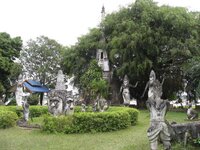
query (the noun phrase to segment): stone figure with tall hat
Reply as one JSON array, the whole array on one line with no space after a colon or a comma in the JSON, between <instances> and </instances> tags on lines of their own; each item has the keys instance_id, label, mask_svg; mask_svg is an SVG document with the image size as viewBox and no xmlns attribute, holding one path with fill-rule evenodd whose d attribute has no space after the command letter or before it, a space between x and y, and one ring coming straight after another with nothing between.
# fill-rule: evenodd
<instances>
[{"instance_id":1,"label":"stone figure with tall hat","mask_svg":"<svg viewBox=\"0 0 200 150\"><path fill-rule=\"evenodd\" d=\"M148 110L149 108L150 114L150 126L147 132L147 135L149 139L150 143L151 150L157 150L158 144L158 142L159 138L162 142L165 150L171 150L171 145L170 140L171 140L168 124L165 119L165 116L170 105L168 101L169 100L165 100L161 99L162 93L162 86L163 82L161 83L156 79L156 75L154 71L152 70L149 77L149 82L148 80L147 85L145 88L146 91L147 87L149 88L148 93L148 99L146 103Z\"/></svg>"}]
</instances>

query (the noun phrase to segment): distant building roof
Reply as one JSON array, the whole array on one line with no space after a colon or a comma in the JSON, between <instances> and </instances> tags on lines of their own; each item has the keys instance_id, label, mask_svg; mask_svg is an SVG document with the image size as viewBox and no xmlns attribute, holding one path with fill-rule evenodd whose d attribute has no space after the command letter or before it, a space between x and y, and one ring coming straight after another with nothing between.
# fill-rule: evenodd
<instances>
[{"instance_id":1,"label":"distant building roof","mask_svg":"<svg viewBox=\"0 0 200 150\"><path fill-rule=\"evenodd\" d=\"M27 88L29 91L34 92L45 93L50 91L47 87L42 85L40 82L32 80L27 80L23 82L23 86Z\"/></svg>"}]
</instances>

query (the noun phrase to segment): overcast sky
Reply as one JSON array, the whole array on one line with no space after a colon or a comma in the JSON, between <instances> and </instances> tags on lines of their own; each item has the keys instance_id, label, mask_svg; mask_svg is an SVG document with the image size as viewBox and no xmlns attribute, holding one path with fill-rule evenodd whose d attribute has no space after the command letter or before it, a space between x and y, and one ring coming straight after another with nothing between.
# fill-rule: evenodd
<instances>
[{"instance_id":1,"label":"overcast sky","mask_svg":"<svg viewBox=\"0 0 200 150\"><path fill-rule=\"evenodd\" d=\"M105 10L107 14L117 10L121 7L125 6L125 7L134 2L136 0L0 0L0 32L5 32L10 33L11 37L20 36L24 42L24 45L30 39L34 39L39 36L43 35L55 40L61 44L68 46L75 44L77 42L77 38L87 33L91 27L92 28L97 27L101 20L101 9L103 4L105 6ZM200 11L200 0L153 0L160 5L166 4L166 5L187 7L190 10L196 11Z\"/></svg>"}]
</instances>

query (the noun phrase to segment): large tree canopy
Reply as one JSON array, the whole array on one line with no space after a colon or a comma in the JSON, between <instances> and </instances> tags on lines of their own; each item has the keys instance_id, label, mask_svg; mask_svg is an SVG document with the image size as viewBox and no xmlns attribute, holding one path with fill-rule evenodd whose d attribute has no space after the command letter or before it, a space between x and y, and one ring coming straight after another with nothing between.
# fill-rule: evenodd
<instances>
[{"instance_id":1,"label":"large tree canopy","mask_svg":"<svg viewBox=\"0 0 200 150\"><path fill-rule=\"evenodd\" d=\"M164 78L161 76L165 73L167 79L165 83L164 94L169 95L180 87L180 83L181 79L184 74L182 68L185 63L194 56L199 56L200 52L199 43L199 19L195 13L189 12L186 8L165 6L159 6L151 0L135 0L137 1L126 8L122 8L117 12L107 15L101 24L103 27L103 31L106 38L106 45L105 49L108 53L113 71L117 76L122 78L126 74L130 77L130 82L135 83L136 81L140 81L137 91L139 97L148 79L150 70L154 69L159 79ZM70 52L72 57L67 56L64 60L63 66L67 68L68 71L79 75L77 79L79 79L82 73L87 66L91 59L95 57L96 51L99 48L100 44L101 33L99 28L93 29L86 35L81 37L76 45L68 49L66 53Z\"/></svg>"},{"instance_id":2,"label":"large tree canopy","mask_svg":"<svg viewBox=\"0 0 200 150\"><path fill-rule=\"evenodd\" d=\"M9 78L11 81L12 79L15 80L19 74L21 70L19 65L13 62L14 59L18 57L19 57L20 51L22 48L22 41L20 37L11 38L9 34L7 33L0 33L0 97L2 93L7 91L10 86Z\"/></svg>"},{"instance_id":3,"label":"large tree canopy","mask_svg":"<svg viewBox=\"0 0 200 150\"><path fill-rule=\"evenodd\" d=\"M21 54L21 60L23 64L24 68L24 71L28 73L28 75L38 80L43 84L49 85L54 83L59 69L60 69L61 56L61 52L63 48L61 45L54 40L44 36L40 36L42 37L38 37L36 40L32 40L28 41L27 45L26 45Z\"/></svg>"}]
</instances>

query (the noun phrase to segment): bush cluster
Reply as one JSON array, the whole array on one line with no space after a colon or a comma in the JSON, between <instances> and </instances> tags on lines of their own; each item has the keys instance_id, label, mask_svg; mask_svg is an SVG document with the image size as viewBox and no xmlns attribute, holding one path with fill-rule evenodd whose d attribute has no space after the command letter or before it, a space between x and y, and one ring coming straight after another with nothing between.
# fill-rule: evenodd
<instances>
[{"instance_id":1,"label":"bush cluster","mask_svg":"<svg viewBox=\"0 0 200 150\"><path fill-rule=\"evenodd\" d=\"M30 106L29 110L30 112L30 117L39 117L45 114L48 114L48 107L46 106ZM14 112L19 116L17 117L21 117L22 115L22 111L23 111L22 107L16 106L0 106L0 110L5 110Z\"/></svg>"},{"instance_id":2,"label":"bush cluster","mask_svg":"<svg viewBox=\"0 0 200 150\"><path fill-rule=\"evenodd\" d=\"M16 124L16 122L18 118L17 114L15 112L4 110L0 110L0 128L4 128L3 129L15 126Z\"/></svg>"},{"instance_id":3,"label":"bush cluster","mask_svg":"<svg viewBox=\"0 0 200 150\"><path fill-rule=\"evenodd\" d=\"M126 128L137 123L139 111L135 109L131 108L119 107L114 107L109 109L109 111L105 112L81 112L77 111L73 116L62 116L58 117L46 116L44 118L43 126L43 130L47 132L54 133L58 132L65 133L77 133L98 132L103 132L114 131Z\"/></svg>"},{"instance_id":4,"label":"bush cluster","mask_svg":"<svg viewBox=\"0 0 200 150\"><path fill-rule=\"evenodd\" d=\"M27 98L27 102L31 105L37 105L39 101L39 95L37 94L32 94Z\"/></svg>"}]
</instances>

